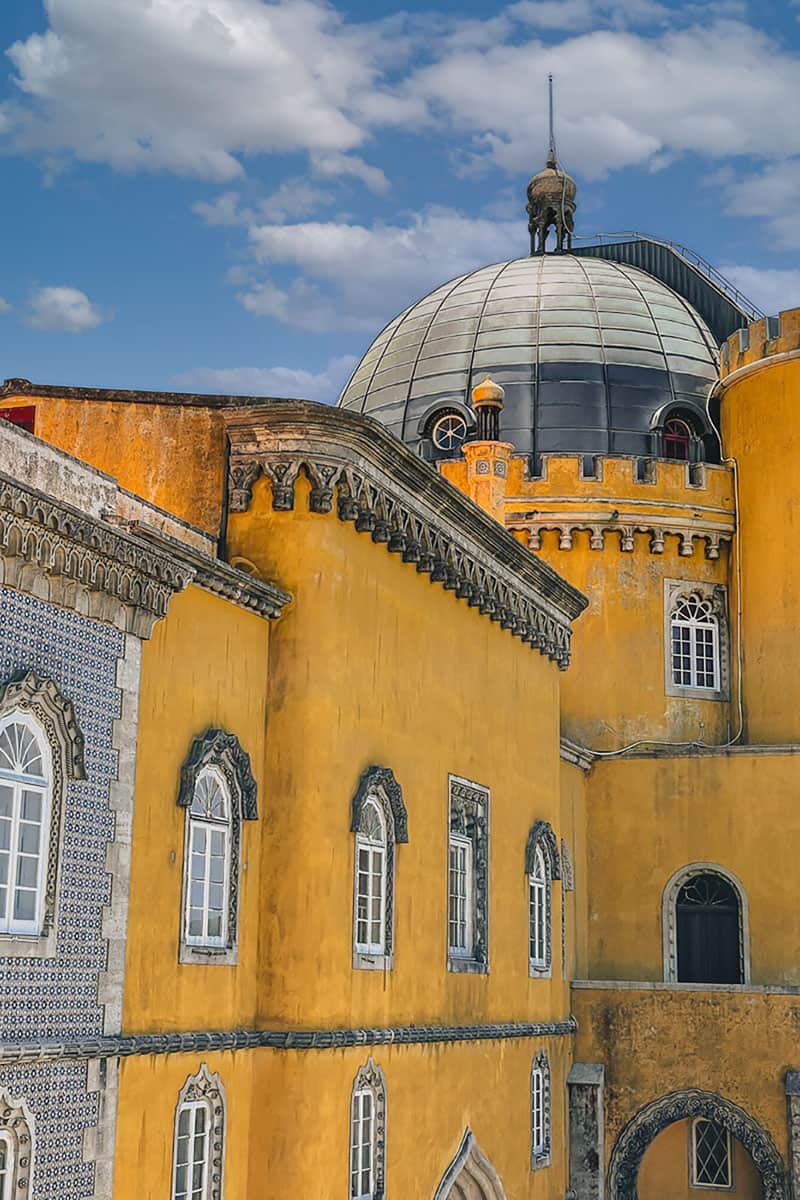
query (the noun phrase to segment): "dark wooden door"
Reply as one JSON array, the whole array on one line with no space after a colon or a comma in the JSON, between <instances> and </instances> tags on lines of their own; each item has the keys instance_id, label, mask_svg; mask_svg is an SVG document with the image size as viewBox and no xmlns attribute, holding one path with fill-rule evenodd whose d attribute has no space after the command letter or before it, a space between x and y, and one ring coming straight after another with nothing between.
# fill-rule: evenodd
<instances>
[{"instance_id":1,"label":"dark wooden door","mask_svg":"<svg viewBox=\"0 0 800 1200\"><path fill-rule=\"evenodd\" d=\"M682 982L742 983L740 943L740 918L738 897L732 886L722 877L710 873L694 876L683 885L677 897L677 956L678 980Z\"/></svg>"}]
</instances>

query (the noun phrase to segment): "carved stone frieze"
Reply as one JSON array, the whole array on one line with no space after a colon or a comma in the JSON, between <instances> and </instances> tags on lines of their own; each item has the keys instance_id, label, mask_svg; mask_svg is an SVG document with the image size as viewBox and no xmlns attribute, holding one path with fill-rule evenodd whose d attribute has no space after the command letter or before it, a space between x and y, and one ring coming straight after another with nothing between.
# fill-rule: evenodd
<instances>
[{"instance_id":1,"label":"carved stone frieze","mask_svg":"<svg viewBox=\"0 0 800 1200\"><path fill-rule=\"evenodd\" d=\"M632 553L636 545L636 533L649 536L649 552L655 555L663 554L667 536L678 539L678 554L684 558L695 555L695 543L703 544L705 557L710 560L719 559L721 543L733 540L733 528L728 524L724 525L698 517L688 521L667 516L651 515L644 518L638 515L627 514L611 520L608 516L587 517L574 513L542 513L533 518L511 513L508 519L508 528L527 531L529 547L536 552L542 549L542 534L552 530L558 535L558 549L568 551L573 548L576 533L588 533L590 549L600 551L615 545L624 553Z\"/></svg>"},{"instance_id":2,"label":"carved stone frieze","mask_svg":"<svg viewBox=\"0 0 800 1200\"><path fill-rule=\"evenodd\" d=\"M760 1176L764 1200L788 1200L787 1181L783 1162L770 1134L739 1106L715 1093L689 1089L670 1093L640 1110L621 1132L612 1153L609 1171L609 1200L638 1200L637 1179L641 1162L647 1149L663 1129L677 1121L702 1117L727 1130L748 1152Z\"/></svg>"},{"instance_id":3,"label":"carved stone frieze","mask_svg":"<svg viewBox=\"0 0 800 1200\"><path fill-rule=\"evenodd\" d=\"M408 818L401 788L393 772L390 768L373 765L365 769L361 776L352 803L351 832L357 832L360 827L361 815L366 800L372 795L378 794L383 808L388 805L393 827L394 842L401 843L408 843Z\"/></svg>"},{"instance_id":4,"label":"carved stone frieze","mask_svg":"<svg viewBox=\"0 0 800 1200\"><path fill-rule=\"evenodd\" d=\"M585 598L543 563L530 555L512 536L376 422L346 411L306 402L276 401L265 411L230 416L228 427L231 449L228 501L231 514L248 509L255 480L261 473L270 481L273 509L286 512L294 507L296 483L302 475L310 484L309 504L313 513L335 513L393 553L525 642L566 669L570 652L570 624L586 606Z\"/></svg>"}]
</instances>

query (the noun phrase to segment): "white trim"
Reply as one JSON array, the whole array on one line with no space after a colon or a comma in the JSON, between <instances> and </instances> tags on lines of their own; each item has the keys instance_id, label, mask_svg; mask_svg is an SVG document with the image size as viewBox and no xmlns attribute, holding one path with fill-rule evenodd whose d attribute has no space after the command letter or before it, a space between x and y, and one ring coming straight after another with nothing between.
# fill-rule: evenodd
<instances>
[{"instance_id":1,"label":"white trim","mask_svg":"<svg viewBox=\"0 0 800 1200\"><path fill-rule=\"evenodd\" d=\"M735 1190L734 1164L735 1158L735 1141L728 1129L718 1125L707 1117L700 1116L688 1119L689 1135L688 1139L689 1149L689 1188L707 1191L727 1191L731 1192ZM696 1134L697 1126L700 1121L713 1126L725 1136L727 1151L728 1182L724 1184L699 1182L697 1178L697 1151Z\"/></svg>"},{"instance_id":2,"label":"white trim","mask_svg":"<svg viewBox=\"0 0 800 1200\"><path fill-rule=\"evenodd\" d=\"M177 1159L180 1117L183 1111L195 1111L203 1107L207 1116L202 1200L223 1200L227 1124L225 1095L219 1075L210 1073L206 1064L201 1062L199 1070L187 1078L178 1096L173 1125L171 1200L177 1200Z\"/></svg>"},{"instance_id":3,"label":"white trim","mask_svg":"<svg viewBox=\"0 0 800 1200\"><path fill-rule=\"evenodd\" d=\"M710 701L728 701L730 697L730 628L728 612L728 591L725 585L712 582L687 579L664 578L663 636L664 690L666 696L681 699L698 699ZM710 606L715 623L701 626L716 629L713 635L714 653L714 686L675 683L673 670L672 641L673 615L680 602L694 594ZM691 645L694 653L695 645L694 639Z\"/></svg>"},{"instance_id":4,"label":"white trim","mask_svg":"<svg viewBox=\"0 0 800 1200\"><path fill-rule=\"evenodd\" d=\"M18 725L26 728L35 741L43 767L43 776L19 774L0 768L0 784L9 787L12 792L11 829L9 839L6 912L6 918L0 917L0 938L18 936L37 939L41 937L44 917L44 903L51 832L53 773L50 743L40 722L29 712L22 710L12 710L0 719L0 736L9 726ZM35 890L34 913L32 918L25 920L15 919L12 914L15 901L17 868L21 857L33 857L20 852L20 834L22 795L23 790L34 792L41 797L36 880Z\"/></svg>"},{"instance_id":5,"label":"white trim","mask_svg":"<svg viewBox=\"0 0 800 1200\"><path fill-rule=\"evenodd\" d=\"M212 955L224 955L230 951L233 940L229 927L232 845L234 812L231 791L223 774L214 764L206 764L197 775L192 801L185 810L184 847L181 916L181 946L187 954ZM222 920L220 934L212 937L205 933L192 935L189 931L189 922L192 909L191 896L193 846L194 832L201 829L205 831L207 841L204 855L204 893L202 910L204 928L207 928L209 914L210 862L210 839L213 833L223 834ZM201 817L192 813L194 796L201 781L210 776L214 778L224 797L226 815L225 820ZM199 961L192 957L186 961Z\"/></svg>"},{"instance_id":6,"label":"white trim","mask_svg":"<svg viewBox=\"0 0 800 1200\"><path fill-rule=\"evenodd\" d=\"M362 811L362 823L365 812L372 810L376 813L380 826L380 841L359 830L356 834L354 864L354 945L357 955L384 956L386 949L386 916L388 873L387 850L388 833L386 820L380 805L371 795L365 802ZM369 940L373 932L374 920L373 910L376 898L379 899L379 935L376 941ZM367 854L366 889L362 892L360 858L360 852ZM379 876L380 890L378 897L373 888L376 858L380 864ZM366 904L365 917L362 922L359 912L359 902L362 898ZM368 940L359 941L359 927L363 923Z\"/></svg>"},{"instance_id":7,"label":"white trim","mask_svg":"<svg viewBox=\"0 0 800 1200\"><path fill-rule=\"evenodd\" d=\"M535 871L528 875L528 919L529 972L537 976L549 974L548 945L551 941L551 893L546 858L541 845L537 845L534 852L534 865L541 868L540 875ZM530 952L534 943L534 953Z\"/></svg>"},{"instance_id":8,"label":"white trim","mask_svg":"<svg viewBox=\"0 0 800 1200\"><path fill-rule=\"evenodd\" d=\"M664 983L679 983L683 987L746 987L751 981L749 910L747 895L743 885L735 874L717 863L704 861L697 861L684 866L670 876L662 892L662 950ZM729 883L736 892L739 905L739 942L740 966L743 982L739 984L688 984L677 980L677 938L676 901L681 888L692 876L706 873L716 874Z\"/></svg>"},{"instance_id":9,"label":"white trim","mask_svg":"<svg viewBox=\"0 0 800 1200\"><path fill-rule=\"evenodd\" d=\"M473 923L474 913L474 849L471 839L465 836L451 833L448 842L448 955L452 957L471 959L473 953L474 935ZM459 855L463 854L462 864L456 863L456 875L463 880L463 896L453 891L452 883L454 875L452 859L454 852ZM463 925L464 933L463 945L454 943L451 935L454 924L457 928ZM452 906L454 900L463 900L464 909L463 920L457 914L453 915Z\"/></svg>"}]
</instances>

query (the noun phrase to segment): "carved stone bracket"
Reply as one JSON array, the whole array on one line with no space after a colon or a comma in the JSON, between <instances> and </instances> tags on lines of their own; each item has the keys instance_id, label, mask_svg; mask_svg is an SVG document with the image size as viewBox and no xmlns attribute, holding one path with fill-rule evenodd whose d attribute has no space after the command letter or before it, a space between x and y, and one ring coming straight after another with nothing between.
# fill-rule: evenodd
<instances>
[{"instance_id":1,"label":"carved stone bracket","mask_svg":"<svg viewBox=\"0 0 800 1200\"><path fill-rule=\"evenodd\" d=\"M245 512L251 503L253 483L261 472L271 484L273 510L288 511L294 507L296 482L302 474L310 483L310 511L335 514L437 583L564 668L569 664L571 621L586 607L584 598L541 562L531 557L508 533L377 424L350 413L301 402L276 402L267 415L248 417L242 425L232 418L229 428L232 449L229 482L229 511Z\"/></svg>"},{"instance_id":2,"label":"carved stone bracket","mask_svg":"<svg viewBox=\"0 0 800 1200\"><path fill-rule=\"evenodd\" d=\"M563 515L557 514L521 519L511 514L508 528L527 531L529 547L536 552L542 549L542 534L553 530L558 536L558 549L568 551L573 548L576 533L588 532L590 549L602 551L607 545L617 545L622 552L630 553L635 550L637 533L649 536L649 549L651 554L664 554L665 537L677 537L679 556L688 557L695 555L695 543L704 543L705 557L710 560L719 559L721 543L732 541L733 529L712 524L701 519L694 520L688 525L669 518L650 517L646 520L612 521L608 519L586 520L574 514Z\"/></svg>"}]
</instances>

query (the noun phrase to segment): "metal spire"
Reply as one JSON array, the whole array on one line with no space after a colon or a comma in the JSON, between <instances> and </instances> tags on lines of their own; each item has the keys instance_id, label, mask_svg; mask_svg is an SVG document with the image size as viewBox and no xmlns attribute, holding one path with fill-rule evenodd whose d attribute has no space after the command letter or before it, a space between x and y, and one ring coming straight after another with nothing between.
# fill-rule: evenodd
<instances>
[{"instance_id":1,"label":"metal spire","mask_svg":"<svg viewBox=\"0 0 800 1200\"><path fill-rule=\"evenodd\" d=\"M547 164L548 168L555 168L557 164L556 148L554 130L554 107L553 84L553 76L551 72L548 76L549 110L549 152Z\"/></svg>"}]
</instances>

